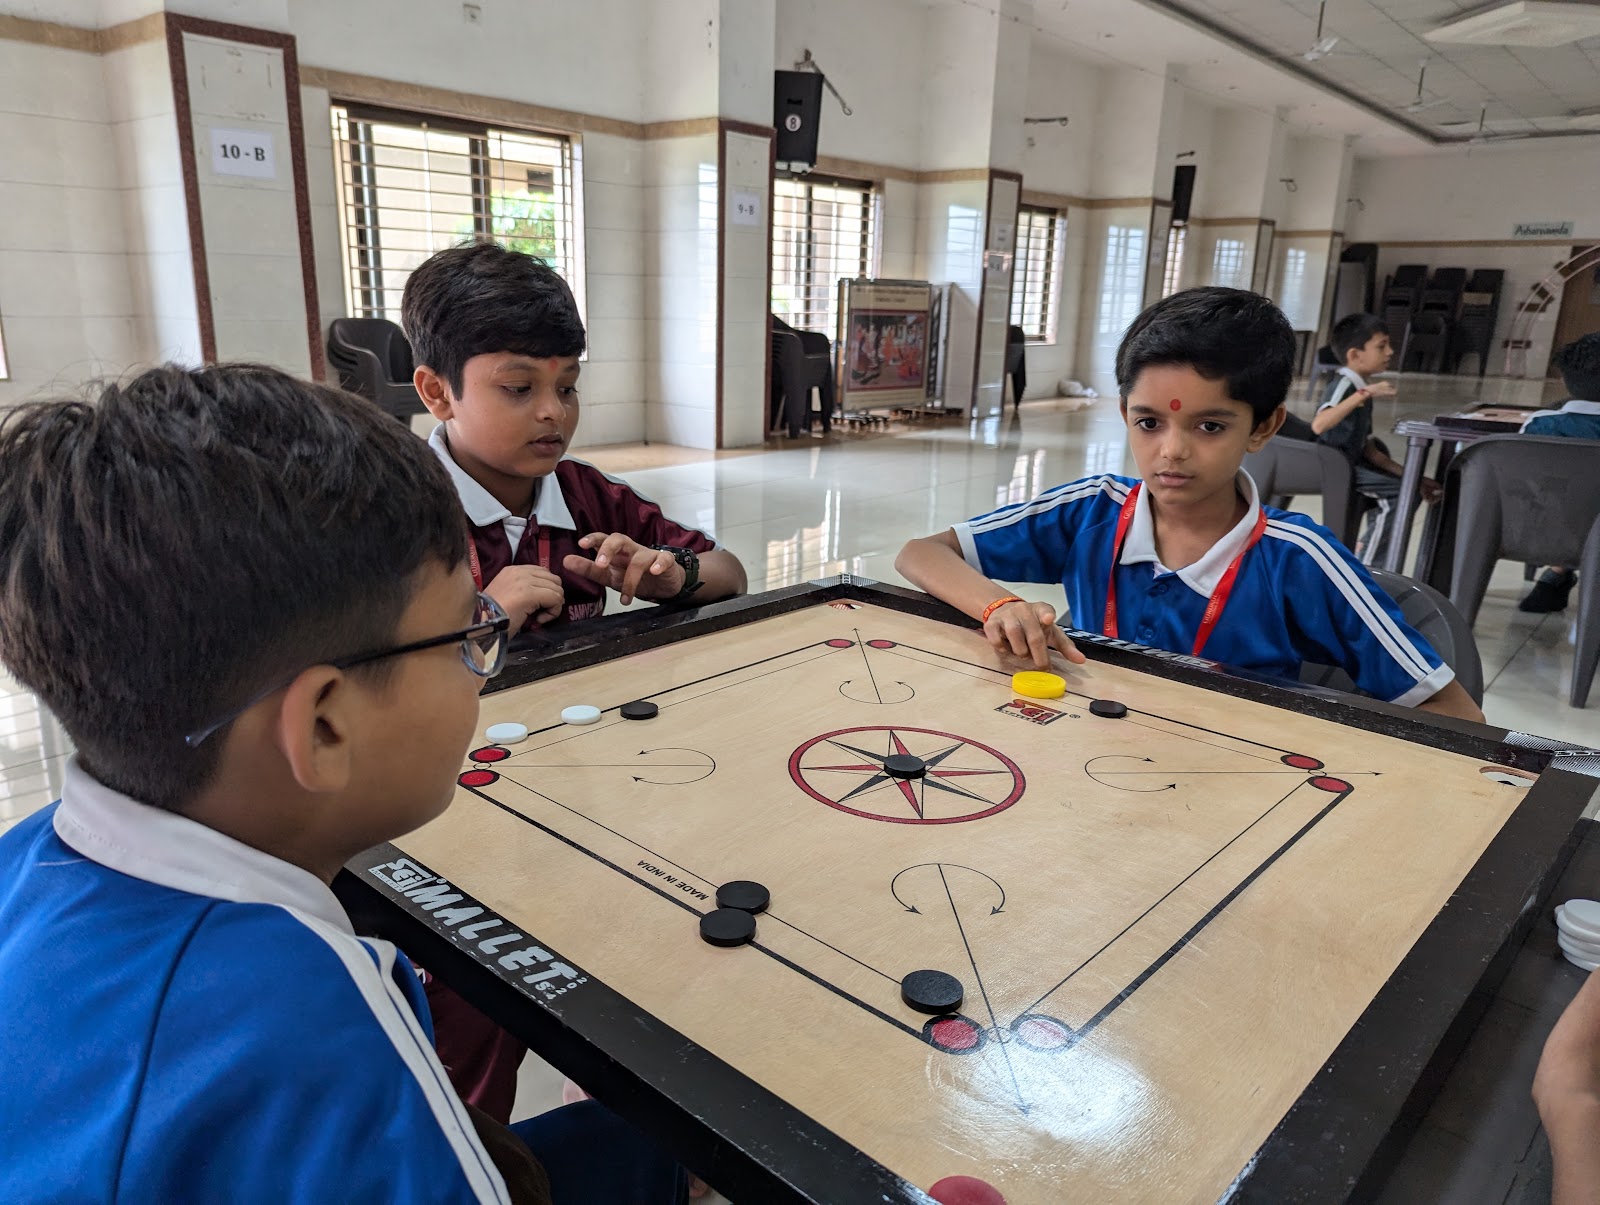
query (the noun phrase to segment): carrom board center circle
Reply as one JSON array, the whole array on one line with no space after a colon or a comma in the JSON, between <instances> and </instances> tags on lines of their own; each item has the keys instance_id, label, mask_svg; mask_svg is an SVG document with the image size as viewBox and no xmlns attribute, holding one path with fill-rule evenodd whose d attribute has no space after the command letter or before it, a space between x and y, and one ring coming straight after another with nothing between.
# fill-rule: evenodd
<instances>
[{"instance_id":1,"label":"carrom board center circle","mask_svg":"<svg viewBox=\"0 0 1600 1205\"><path fill-rule=\"evenodd\" d=\"M1021 798L1026 785L1023 773L1014 761L990 746L953 734L926 728L876 725L842 729L817 736L799 746L789 758L789 772L795 784L811 798L848 814L884 822L914 824L949 824L981 819L1005 810ZM895 777L884 764L892 757L920 758L927 770L915 779Z\"/></svg>"}]
</instances>

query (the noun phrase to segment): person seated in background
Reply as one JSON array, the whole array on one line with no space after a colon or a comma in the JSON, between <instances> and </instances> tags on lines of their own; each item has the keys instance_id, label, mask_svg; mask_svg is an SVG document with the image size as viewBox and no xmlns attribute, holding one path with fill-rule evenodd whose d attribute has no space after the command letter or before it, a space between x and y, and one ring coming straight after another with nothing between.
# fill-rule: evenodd
<instances>
[{"instance_id":1,"label":"person seated in background","mask_svg":"<svg viewBox=\"0 0 1600 1205\"><path fill-rule=\"evenodd\" d=\"M1560 374L1569 397L1558 409L1538 411L1523 423L1521 432L1530 435L1600 440L1600 399L1600 376L1600 333L1590 333L1560 348L1552 359L1552 365ZM1551 613L1565 610L1577 578L1574 566L1549 566L1544 569L1530 592L1519 604L1519 610L1528 613ZM1600 472L1600 458L1595 468Z\"/></svg>"},{"instance_id":2,"label":"person seated in background","mask_svg":"<svg viewBox=\"0 0 1600 1205\"><path fill-rule=\"evenodd\" d=\"M1295 333L1268 299L1239 289L1203 288L1177 293L1152 305L1132 323L1117 352L1116 370L1130 447L1141 478L1101 475L1076 481L905 545L895 566L908 580L979 621L994 648L1046 667L1052 649L1074 663L1084 660L1045 603L1024 601L996 582L1061 583L1079 625L1100 625L1102 634L1296 681L1303 661L1341 666L1364 692L1392 702L1476 720L1483 715L1431 646L1406 623L1397 606L1329 531L1305 516L1263 507L1241 461L1272 438L1283 422L1296 351Z\"/></svg>"},{"instance_id":3,"label":"person seated in background","mask_svg":"<svg viewBox=\"0 0 1600 1205\"><path fill-rule=\"evenodd\" d=\"M477 725L479 688L500 668L509 621L470 579L459 503L444 468L406 429L368 401L253 365L153 369L88 401L25 404L0 419L0 661L56 715L78 750L67 765L61 799L0 834L0 1183L5 1201L228 1202L232 1205L682 1202L687 1178L671 1160L594 1101L555 1110L509 1129L462 1104L432 1049L429 1011L411 962L389 942L358 936L329 885L350 858L442 815Z\"/></svg>"},{"instance_id":4,"label":"person seated in background","mask_svg":"<svg viewBox=\"0 0 1600 1205\"><path fill-rule=\"evenodd\" d=\"M1341 318L1331 329L1330 344L1341 365L1310 425L1318 441L1338 450L1354 467L1357 492L1377 501L1357 551L1366 563L1379 564L1400 518L1392 513L1399 493L1402 466L1390 457L1384 444L1372 436L1372 399L1396 397L1397 389L1390 381L1368 383L1367 378L1388 368L1393 352L1386 324L1370 314L1358 313ZM1436 502L1442 491L1433 479L1423 479L1422 491L1425 501Z\"/></svg>"}]
</instances>

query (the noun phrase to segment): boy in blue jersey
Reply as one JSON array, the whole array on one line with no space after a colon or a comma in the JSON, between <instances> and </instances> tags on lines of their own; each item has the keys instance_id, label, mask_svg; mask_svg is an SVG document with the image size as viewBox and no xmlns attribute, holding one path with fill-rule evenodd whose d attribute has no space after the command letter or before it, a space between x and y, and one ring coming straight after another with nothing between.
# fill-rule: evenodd
<instances>
[{"instance_id":1,"label":"boy in blue jersey","mask_svg":"<svg viewBox=\"0 0 1600 1205\"><path fill-rule=\"evenodd\" d=\"M412 966L390 943L357 937L329 885L353 854L424 824L445 810L478 718L478 689L500 666L508 617L472 586L460 507L446 472L423 444L367 402L259 367L152 370L87 402L24 405L0 420L0 660L54 712L76 744L59 801L0 835L0 1196L7 1201L306 1203L682 1201L683 1172L593 1101L554 1111L511 1131L463 1106L432 1050L429 1013Z\"/></svg>"},{"instance_id":2,"label":"boy in blue jersey","mask_svg":"<svg viewBox=\"0 0 1600 1205\"><path fill-rule=\"evenodd\" d=\"M1570 398L1559 409L1536 412L1523 423L1521 433L1541 436L1600 440L1600 399L1600 379L1600 333L1590 333L1560 348L1551 362L1560 373ZM1519 610L1528 613L1552 613L1564 610L1577 580L1576 570L1569 566L1551 566L1546 568L1528 595L1519 603Z\"/></svg>"},{"instance_id":3,"label":"boy in blue jersey","mask_svg":"<svg viewBox=\"0 0 1600 1205\"><path fill-rule=\"evenodd\" d=\"M1286 319L1266 298L1240 290L1206 287L1176 294L1151 306L1133 322L1118 349L1116 368L1130 445L1141 480L1105 475L1077 481L905 545L895 565L907 579L980 621L994 647L1046 667L1052 649L1074 662L1084 661L1047 605L1013 596L995 581L1062 583L1076 623L1115 637L1294 680L1303 661L1342 666L1362 690L1379 698L1476 720L1483 716L1447 667L1334 535L1304 516L1264 508L1241 465L1244 455L1265 445L1281 425L1295 354L1295 337Z\"/></svg>"}]
</instances>

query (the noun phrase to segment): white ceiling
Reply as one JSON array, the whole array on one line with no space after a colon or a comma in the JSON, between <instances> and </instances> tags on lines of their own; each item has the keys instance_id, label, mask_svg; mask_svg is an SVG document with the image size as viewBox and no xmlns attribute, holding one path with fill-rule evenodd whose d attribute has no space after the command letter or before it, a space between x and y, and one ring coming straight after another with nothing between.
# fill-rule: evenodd
<instances>
[{"instance_id":1,"label":"white ceiling","mask_svg":"<svg viewBox=\"0 0 1600 1205\"><path fill-rule=\"evenodd\" d=\"M1573 111L1600 107L1600 38L1549 48L1433 44L1423 39L1424 32L1484 4L1477 0L1328 0L1323 33L1339 39L1332 53L1313 63L1299 57L1316 39L1318 0L1033 0L1035 31L1069 53L1158 73L1177 72L1187 86L1225 102L1278 113L1296 130L1327 136L1355 135L1362 153L1405 153L1470 139L1486 109L1485 130L1497 136L1562 137L1584 132L1567 121ZM1405 110L1416 99L1418 66L1428 61L1423 97L1428 106L1415 114ZM994 9L1000 0L930 0Z\"/></svg>"},{"instance_id":2,"label":"white ceiling","mask_svg":"<svg viewBox=\"0 0 1600 1205\"><path fill-rule=\"evenodd\" d=\"M1513 47L1432 43L1423 34L1464 13L1485 7L1480 0L1328 0L1323 32L1339 36L1334 52L1315 62L1296 61L1310 72L1360 94L1386 110L1402 112L1415 100L1419 65L1427 61L1423 100L1442 102L1405 117L1434 129L1450 124L1476 125L1484 108L1488 111L1487 129L1549 134L1571 132L1567 118L1573 111L1600 106L1600 37L1555 47ZM1319 6L1316 0L1174 0L1179 4L1280 54L1294 58L1314 44Z\"/></svg>"}]
</instances>

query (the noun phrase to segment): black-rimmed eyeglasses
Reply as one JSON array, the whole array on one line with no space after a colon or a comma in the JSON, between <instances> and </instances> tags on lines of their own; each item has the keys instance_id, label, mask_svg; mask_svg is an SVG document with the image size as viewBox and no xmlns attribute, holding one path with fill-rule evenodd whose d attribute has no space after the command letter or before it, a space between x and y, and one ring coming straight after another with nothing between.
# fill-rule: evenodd
<instances>
[{"instance_id":1,"label":"black-rimmed eyeglasses","mask_svg":"<svg viewBox=\"0 0 1600 1205\"><path fill-rule=\"evenodd\" d=\"M327 662L332 667L343 670L380 660L460 642L463 662L472 673L485 679L493 677L502 668L508 639L509 618L497 602L480 591L477 597L473 623L464 629L398 646L376 650ZM292 682L303 669L258 693L220 719L185 736L185 745L194 749L252 707Z\"/></svg>"}]
</instances>

